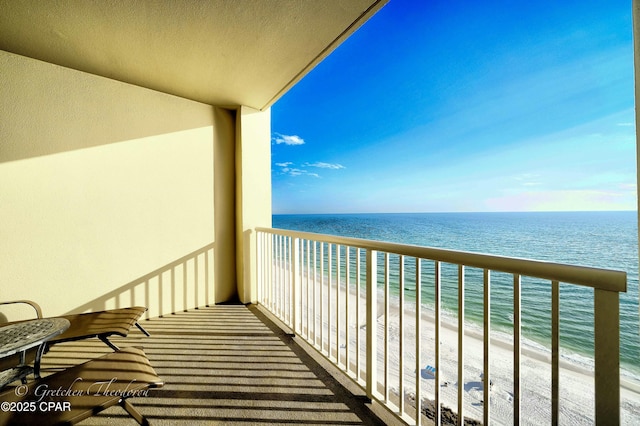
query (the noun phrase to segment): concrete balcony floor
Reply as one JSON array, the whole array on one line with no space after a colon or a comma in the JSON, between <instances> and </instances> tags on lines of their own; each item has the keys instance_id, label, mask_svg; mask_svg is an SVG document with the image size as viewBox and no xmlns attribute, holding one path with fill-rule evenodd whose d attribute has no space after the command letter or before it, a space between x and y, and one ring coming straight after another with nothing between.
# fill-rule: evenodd
<instances>
[{"instance_id":1,"label":"concrete balcony floor","mask_svg":"<svg viewBox=\"0 0 640 426\"><path fill-rule=\"evenodd\" d=\"M143 321L142 325L152 334L148 338L134 328L127 339L110 339L119 346L142 346L158 375L166 382L163 388L150 391L149 396L129 399L133 405L154 425L305 425L368 425L400 423L378 406L369 404L361 391L347 379L338 374L314 352L283 331L259 307L239 305L217 305ZM80 363L111 350L97 339L55 345L43 359L43 374ZM82 422L87 425L137 425L118 405Z\"/></svg>"}]
</instances>

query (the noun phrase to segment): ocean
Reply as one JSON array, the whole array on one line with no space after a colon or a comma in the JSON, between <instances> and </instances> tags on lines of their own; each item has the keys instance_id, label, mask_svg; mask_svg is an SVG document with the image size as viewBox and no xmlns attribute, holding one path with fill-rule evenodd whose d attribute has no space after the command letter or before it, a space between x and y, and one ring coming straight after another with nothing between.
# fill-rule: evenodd
<instances>
[{"instance_id":1,"label":"ocean","mask_svg":"<svg viewBox=\"0 0 640 426\"><path fill-rule=\"evenodd\" d=\"M422 213L400 214L329 214L273 215L273 227L277 228L401 243L578 265L623 271L627 273L627 292L620 296L621 338L621 364L623 375L636 380L640 379L640 333L638 295L638 245L637 212L514 212L510 213ZM592 364L593 350L593 290L573 285L563 284L560 289L560 339L562 356L583 364ZM541 350L549 350L551 329L550 310L551 290L548 282L522 279L522 330L524 338ZM492 329L509 336L513 324L512 275L494 273L492 277ZM482 284L481 271L471 271L466 277L465 317L478 330L482 325ZM443 268L443 308L453 316L457 307L455 271ZM425 283L423 301L429 309L429 300L433 300L432 286Z\"/></svg>"}]
</instances>

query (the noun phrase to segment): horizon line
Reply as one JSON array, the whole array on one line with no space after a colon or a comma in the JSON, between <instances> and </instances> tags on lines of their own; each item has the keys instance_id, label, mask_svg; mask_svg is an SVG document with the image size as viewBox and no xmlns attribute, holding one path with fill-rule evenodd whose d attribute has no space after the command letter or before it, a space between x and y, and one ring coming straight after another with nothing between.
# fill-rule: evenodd
<instances>
[{"instance_id":1,"label":"horizon line","mask_svg":"<svg viewBox=\"0 0 640 426\"><path fill-rule=\"evenodd\" d=\"M466 214L471 213L475 214L482 213L600 213L633 212L638 213L638 209L634 210L536 210L526 211L522 210L506 211L437 211L391 212L379 212L381 211L369 212L364 211L358 212L308 212L304 213L298 212L279 212L281 213L272 212L272 216L277 215L347 215L370 214Z\"/></svg>"}]
</instances>

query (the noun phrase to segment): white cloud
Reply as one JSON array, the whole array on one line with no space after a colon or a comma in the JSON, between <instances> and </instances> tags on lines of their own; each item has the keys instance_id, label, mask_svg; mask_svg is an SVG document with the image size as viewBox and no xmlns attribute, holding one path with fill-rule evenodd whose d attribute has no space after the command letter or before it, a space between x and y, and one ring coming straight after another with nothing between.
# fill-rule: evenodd
<instances>
[{"instance_id":1,"label":"white cloud","mask_svg":"<svg viewBox=\"0 0 640 426\"><path fill-rule=\"evenodd\" d=\"M275 166L280 167L280 173L286 175L294 177L301 176L309 176L319 178L321 177L318 174L309 172L309 171L303 168L290 167L295 163L291 162L282 162L280 163L275 163Z\"/></svg>"},{"instance_id":2,"label":"white cloud","mask_svg":"<svg viewBox=\"0 0 640 426\"><path fill-rule=\"evenodd\" d=\"M293 177L304 176L308 176L318 178L322 177L318 174L310 171L309 168L317 168L333 170L346 169L343 165L335 163L317 162L312 163L306 162L297 167L293 162L288 161L286 162L279 162L274 164L275 166L280 168L279 174Z\"/></svg>"},{"instance_id":3,"label":"white cloud","mask_svg":"<svg viewBox=\"0 0 640 426\"><path fill-rule=\"evenodd\" d=\"M301 145L305 143L304 139L296 135L284 135L277 133L276 132L276 136L273 139L276 144L295 145Z\"/></svg>"},{"instance_id":4,"label":"white cloud","mask_svg":"<svg viewBox=\"0 0 640 426\"><path fill-rule=\"evenodd\" d=\"M314 163L305 163L305 166L312 167L330 169L335 169L333 170L342 169L346 168L343 165L335 163L316 162Z\"/></svg>"},{"instance_id":5,"label":"white cloud","mask_svg":"<svg viewBox=\"0 0 640 426\"><path fill-rule=\"evenodd\" d=\"M309 176L318 178L320 177L319 175L315 173L310 173L309 171L302 169L298 169L294 168L292 169L283 169L284 172L291 176Z\"/></svg>"}]
</instances>

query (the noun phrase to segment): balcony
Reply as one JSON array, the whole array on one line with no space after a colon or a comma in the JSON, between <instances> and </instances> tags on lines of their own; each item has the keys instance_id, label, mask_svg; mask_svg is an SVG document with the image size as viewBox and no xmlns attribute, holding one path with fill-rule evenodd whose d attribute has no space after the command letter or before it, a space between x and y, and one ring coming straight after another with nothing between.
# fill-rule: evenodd
<instances>
[{"instance_id":1,"label":"balcony","mask_svg":"<svg viewBox=\"0 0 640 426\"><path fill-rule=\"evenodd\" d=\"M3 76L0 104L4 119L0 131L0 216L4 224L0 240L0 277L3 300L37 299L48 317L135 305L148 306L150 338L134 335L121 343L144 346L159 374L168 382L165 388L133 402L155 423L302 423L371 424L366 400L384 422L421 423L421 400L432 399L473 418L492 418L491 406L477 402L494 400L479 378L481 372L490 382L496 371L491 323L481 332L481 361L450 369L443 361L445 349L466 357L476 352L465 337L447 349L419 339L432 328L435 343L449 328L423 325L420 314L435 316L431 324L445 324L441 314L424 311L419 299L435 295L414 290L424 285L434 292L450 275L462 295L466 280L489 288L500 273L509 275L516 295L526 288L529 279L543 279L555 295L562 284L593 287L597 312L593 417L614 423L626 401L618 379L617 294L625 288L624 274L490 257L271 230L271 105L386 4L384 0L289 2L259 0L206 2L187 0L156 7L155 2L140 1L123 8L118 2L87 2L79 9L74 2L0 2L0 66ZM513 393L513 423L526 423L518 409L529 405L522 380L528 372L516 315L510 385L497 384ZM78 363L108 350L103 344L62 344L46 356L49 370ZM560 353L556 348L550 363L547 420L562 422L565 398ZM126 420L116 408L86 424L123 424ZM418 334L397 333L384 321L394 314ZM459 398L456 383L471 382L477 401ZM277 316L289 332L273 331L263 315ZM395 293L389 282L406 281L407 293ZM348 378L339 385L329 379L325 370ZM234 298L260 308L223 305ZM455 331L468 326L463 317L454 319ZM337 365L317 369L325 357ZM557 319L558 297L549 302ZM559 346L557 324L554 320L554 347ZM496 309L487 296L480 305ZM415 387L423 379L433 388ZM401 297L408 309L397 309ZM296 348L309 348L310 358Z\"/></svg>"}]
</instances>

